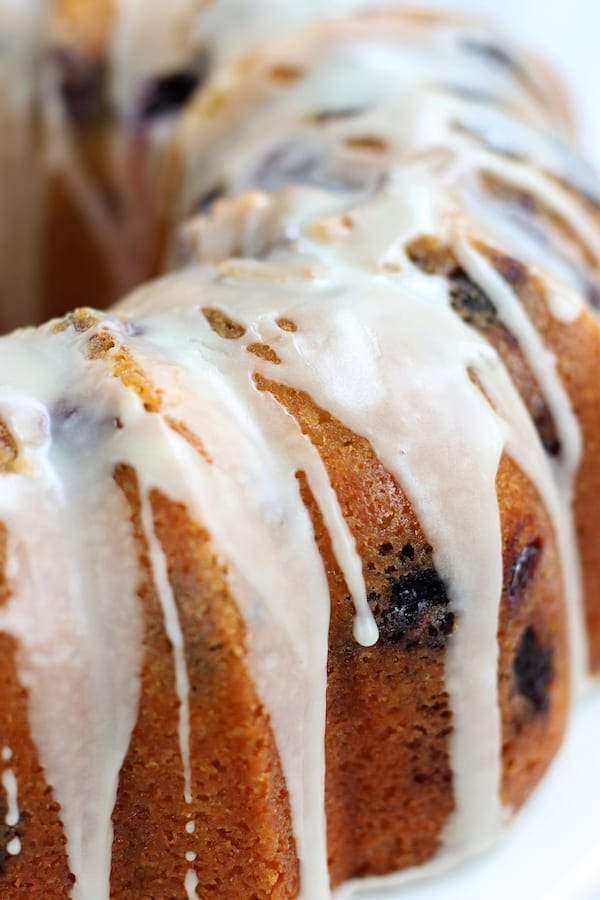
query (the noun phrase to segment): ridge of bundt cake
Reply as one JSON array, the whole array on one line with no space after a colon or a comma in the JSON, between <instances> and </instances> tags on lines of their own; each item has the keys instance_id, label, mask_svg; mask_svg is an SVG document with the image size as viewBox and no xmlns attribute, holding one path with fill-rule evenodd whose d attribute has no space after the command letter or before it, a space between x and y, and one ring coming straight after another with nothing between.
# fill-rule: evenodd
<instances>
[{"instance_id":1,"label":"ridge of bundt cake","mask_svg":"<svg viewBox=\"0 0 600 900\"><path fill-rule=\"evenodd\" d=\"M106 313L89 306L0 339L0 672L5 707L0 736L0 883L3 897L323 899L353 892L353 879L385 876L402 885L406 869L428 872L489 846L542 778L560 744L571 700L600 661L600 331L596 303L598 202L592 178L555 139L570 134L570 121L535 66L497 45L482 26L433 15L385 14L335 21L219 68L168 138L144 250L175 270L140 288ZM65 34L89 54L104 42L101 20L76 2L57 4ZM163 109L163 88L183 97L192 83L163 84L146 108Z\"/></svg>"}]
</instances>

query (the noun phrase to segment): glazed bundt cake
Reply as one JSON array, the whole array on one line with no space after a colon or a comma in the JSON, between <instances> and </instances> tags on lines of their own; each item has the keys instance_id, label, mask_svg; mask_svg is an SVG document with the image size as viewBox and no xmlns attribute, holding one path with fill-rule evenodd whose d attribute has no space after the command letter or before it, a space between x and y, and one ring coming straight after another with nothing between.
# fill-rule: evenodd
<instances>
[{"instance_id":1,"label":"glazed bundt cake","mask_svg":"<svg viewBox=\"0 0 600 900\"><path fill-rule=\"evenodd\" d=\"M0 681L3 693L0 896L92 900L153 898L342 898L373 876L401 886L407 873L448 865L491 844L534 790L561 744L570 705L600 664L600 328L597 317L600 199L593 177L566 147L572 125L564 103L536 65L504 48L480 24L432 16L389 13L357 16L310 27L216 68L185 111L157 141L155 192L139 246L164 274L103 313L87 303L93 271L81 257L80 309L41 326L0 338Z\"/></svg>"}]
</instances>

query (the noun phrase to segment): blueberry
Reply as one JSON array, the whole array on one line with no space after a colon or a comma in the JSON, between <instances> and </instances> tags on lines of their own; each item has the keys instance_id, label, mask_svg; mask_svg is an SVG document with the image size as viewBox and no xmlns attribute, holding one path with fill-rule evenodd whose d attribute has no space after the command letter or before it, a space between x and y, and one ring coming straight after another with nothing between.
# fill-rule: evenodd
<instances>
[{"instance_id":1,"label":"blueberry","mask_svg":"<svg viewBox=\"0 0 600 900\"><path fill-rule=\"evenodd\" d=\"M495 306L477 284L470 279L463 270L457 269L449 278L449 291L452 308L469 324L475 325L488 324L497 318L497 312Z\"/></svg>"},{"instance_id":2,"label":"blueberry","mask_svg":"<svg viewBox=\"0 0 600 900\"><path fill-rule=\"evenodd\" d=\"M532 626L528 626L522 635L513 663L513 671L515 678L517 692L526 698L536 712L543 712L547 710L549 703L548 689L554 678L552 650L543 646Z\"/></svg>"},{"instance_id":3,"label":"blueberry","mask_svg":"<svg viewBox=\"0 0 600 900\"><path fill-rule=\"evenodd\" d=\"M193 69L170 73L148 83L143 90L140 104L139 117L142 121L146 122L178 113L186 104L194 93L207 79L210 67L210 61L208 55L202 55Z\"/></svg>"},{"instance_id":4,"label":"blueberry","mask_svg":"<svg viewBox=\"0 0 600 900\"><path fill-rule=\"evenodd\" d=\"M445 585L434 567L424 568L416 565L411 571L400 576L390 575L388 582L388 590L380 592L372 591L369 596L382 643L403 642L407 648L416 648L421 643L437 649L443 646L445 637L452 632L454 624L454 614L448 609L449 601Z\"/></svg>"}]
</instances>

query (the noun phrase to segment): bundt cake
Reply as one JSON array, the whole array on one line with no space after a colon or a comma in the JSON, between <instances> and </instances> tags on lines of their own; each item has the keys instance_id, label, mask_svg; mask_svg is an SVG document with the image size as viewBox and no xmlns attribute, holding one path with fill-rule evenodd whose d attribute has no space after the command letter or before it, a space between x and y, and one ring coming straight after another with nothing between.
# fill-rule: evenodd
<instances>
[{"instance_id":1,"label":"bundt cake","mask_svg":"<svg viewBox=\"0 0 600 900\"><path fill-rule=\"evenodd\" d=\"M156 265L162 274L107 311L91 308L88 285L102 305L111 298L78 248L75 219L47 256L61 280L59 241L79 264L77 312L0 338L0 681L1 689L0 894L3 898L305 900L347 897L372 876L402 886L406 873L448 865L491 844L536 787L561 744L570 705L600 665L600 349L598 266L600 199L593 177L567 148L571 118L551 78L476 23L433 16L386 13L343 18L310 27L217 67L182 114L156 133L155 194L122 219L133 242L111 225L107 230L126 264L140 258L123 284ZM99 9L65 1L56 7L71 13L78 54L103 23ZM39 222L22 221L21 248L39 236ZM113 114L101 126L115 138Z\"/></svg>"}]
</instances>

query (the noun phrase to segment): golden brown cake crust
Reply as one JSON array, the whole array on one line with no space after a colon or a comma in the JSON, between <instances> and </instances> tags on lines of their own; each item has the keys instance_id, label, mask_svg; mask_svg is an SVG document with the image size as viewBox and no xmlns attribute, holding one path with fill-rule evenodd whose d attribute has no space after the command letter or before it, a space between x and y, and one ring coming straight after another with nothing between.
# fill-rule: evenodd
<instances>
[{"instance_id":1,"label":"golden brown cake crust","mask_svg":"<svg viewBox=\"0 0 600 900\"><path fill-rule=\"evenodd\" d=\"M146 897L161 900L179 895L188 868L197 870L200 894L228 898L294 898L298 891L298 873L286 790L268 718L257 697L245 663L245 626L225 583L222 569L214 554L207 532L191 521L185 509L155 492L152 498L156 532L168 560L169 575L186 641L186 660L191 687L190 710L193 803L186 805L177 729L177 707L172 658L157 597L149 579L149 564L140 521L139 501L134 473L122 468L115 474L131 508L145 578L140 590L146 621L145 660L142 675L142 697L138 721L121 774L116 810L112 878L113 895L123 900ZM185 860L188 848L197 854L198 866ZM186 822L195 822L193 835L186 835Z\"/></svg>"}]
</instances>

